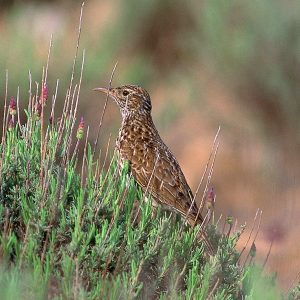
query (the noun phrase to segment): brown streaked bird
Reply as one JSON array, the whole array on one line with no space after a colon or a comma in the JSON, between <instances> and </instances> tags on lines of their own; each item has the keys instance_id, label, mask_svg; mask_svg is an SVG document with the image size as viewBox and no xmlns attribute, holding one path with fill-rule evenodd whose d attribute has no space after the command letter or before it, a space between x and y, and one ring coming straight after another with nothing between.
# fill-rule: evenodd
<instances>
[{"instance_id":1,"label":"brown streaked bird","mask_svg":"<svg viewBox=\"0 0 300 300\"><path fill-rule=\"evenodd\" d=\"M185 218L192 227L196 224L201 224L203 221L202 215L198 214L198 208L195 202L193 203L193 194L179 165L176 159L161 138L152 120L151 111L152 107L150 97L147 91L139 86L131 85L126 85L110 89L104 88L96 88L95 90L109 95L118 105L122 116L122 123L116 143L116 147L119 154L121 165L126 159L129 163L131 172L135 180L141 187L143 191L149 193L155 204L159 203L165 209L177 212L184 218ZM210 252L212 252L212 248L207 238L205 233L201 233L204 241Z\"/></svg>"}]
</instances>

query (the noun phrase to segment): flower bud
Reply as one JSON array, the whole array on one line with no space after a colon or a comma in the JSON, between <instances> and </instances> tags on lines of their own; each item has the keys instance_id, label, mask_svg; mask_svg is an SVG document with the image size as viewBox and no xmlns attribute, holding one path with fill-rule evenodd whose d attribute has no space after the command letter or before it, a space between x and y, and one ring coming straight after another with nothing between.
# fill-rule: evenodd
<instances>
[{"instance_id":1,"label":"flower bud","mask_svg":"<svg viewBox=\"0 0 300 300\"><path fill-rule=\"evenodd\" d=\"M252 258L255 257L256 253L256 247L255 243L252 243L249 254L251 258L252 256Z\"/></svg>"},{"instance_id":2,"label":"flower bud","mask_svg":"<svg viewBox=\"0 0 300 300\"><path fill-rule=\"evenodd\" d=\"M82 139L84 131L84 120L82 116L77 130L76 136L78 140L81 139Z\"/></svg>"},{"instance_id":3,"label":"flower bud","mask_svg":"<svg viewBox=\"0 0 300 300\"><path fill-rule=\"evenodd\" d=\"M233 223L233 217L232 216L228 216L226 219L226 223L230 225L234 224Z\"/></svg>"}]
</instances>

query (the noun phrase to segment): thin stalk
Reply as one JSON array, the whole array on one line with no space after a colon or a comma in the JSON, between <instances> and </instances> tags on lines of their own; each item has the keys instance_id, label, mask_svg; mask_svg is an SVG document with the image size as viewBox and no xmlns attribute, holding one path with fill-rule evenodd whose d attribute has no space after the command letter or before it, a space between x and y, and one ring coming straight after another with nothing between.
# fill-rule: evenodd
<instances>
[{"instance_id":1,"label":"thin stalk","mask_svg":"<svg viewBox=\"0 0 300 300\"><path fill-rule=\"evenodd\" d=\"M97 135L94 143L93 156L94 156L98 142L99 137L101 128L102 127L103 119L105 114L108 101L109 96L107 93L105 103L103 108L101 116L98 127ZM113 78L118 62L116 62L112 71L109 83L108 89L112 88L111 87L112 82Z\"/></svg>"},{"instance_id":2,"label":"thin stalk","mask_svg":"<svg viewBox=\"0 0 300 300\"><path fill-rule=\"evenodd\" d=\"M247 240L244 246L239 255L238 261L240 260L241 256L245 250L248 245L248 244L250 240L255 227L257 217L260 210L258 209L257 209L253 222L251 230Z\"/></svg>"},{"instance_id":3,"label":"thin stalk","mask_svg":"<svg viewBox=\"0 0 300 300\"><path fill-rule=\"evenodd\" d=\"M18 85L17 92L17 100L16 98L17 102L17 112L18 124L21 135L22 133L23 135L22 131L20 117L20 111L19 98L20 90Z\"/></svg>"}]
</instances>

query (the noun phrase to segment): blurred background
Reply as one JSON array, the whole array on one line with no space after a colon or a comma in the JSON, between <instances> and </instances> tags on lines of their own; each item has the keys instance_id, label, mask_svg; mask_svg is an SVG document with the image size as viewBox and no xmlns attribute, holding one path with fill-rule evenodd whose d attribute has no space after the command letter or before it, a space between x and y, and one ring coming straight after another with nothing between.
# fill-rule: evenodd
<instances>
[{"instance_id":1,"label":"blurred background","mask_svg":"<svg viewBox=\"0 0 300 300\"><path fill-rule=\"evenodd\" d=\"M300 123L299 119L300 111L300 4L299 0L231 1L208 0L194 1L155 0L151 1L129 0L125 1L89 0L85 4L81 42L79 52L79 68L83 49L87 49L81 93L80 113L91 128L90 139L94 141L105 98L92 92L93 87L107 86L115 61L119 61L112 85L138 84L146 88L151 95L153 104L153 117L161 135L178 159L194 192L208 158L216 130L221 126L220 145L212 181L217 196L216 215L232 216L238 219L239 224L247 223L249 232L257 208L262 208L263 214L261 229L256 242L258 257L262 263L267 255L270 243L274 241L272 250L266 269L276 272L282 288L289 288L300 269ZM81 1L5 1L0 2L0 97L3 104L5 91L5 69L9 72L8 96L15 96L20 86L20 101L24 108L27 104L29 83L28 70L32 73L33 81L41 81L42 68L46 63L50 35L53 34L53 46L50 62L48 83L50 95L54 93L56 80L60 78L58 104L62 104L69 83L75 47ZM121 121L118 109L113 103L109 102L100 137L100 146L105 148L112 134L112 149Z\"/></svg>"}]
</instances>

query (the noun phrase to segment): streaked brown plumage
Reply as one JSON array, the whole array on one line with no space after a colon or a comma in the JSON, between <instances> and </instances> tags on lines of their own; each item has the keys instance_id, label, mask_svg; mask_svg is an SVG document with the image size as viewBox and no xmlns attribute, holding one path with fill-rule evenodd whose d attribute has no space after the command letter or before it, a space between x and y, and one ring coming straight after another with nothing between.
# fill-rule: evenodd
<instances>
[{"instance_id":1,"label":"streaked brown plumage","mask_svg":"<svg viewBox=\"0 0 300 300\"><path fill-rule=\"evenodd\" d=\"M151 102L150 97L146 90L138 86L132 85L125 85L120 87L107 89L105 88L97 88L96 90L108 94L119 106L122 117L122 124L116 144L116 147L119 153L121 163L125 160L129 161L132 174L138 184L142 187L143 191L147 191L155 202L161 204L164 208L181 214L188 222L192 226L203 222L203 218L199 214L197 220L198 207L193 201L193 194L176 159L169 149L162 140L153 122L151 115ZM204 238L208 244L208 240L204 234Z\"/></svg>"}]
</instances>

